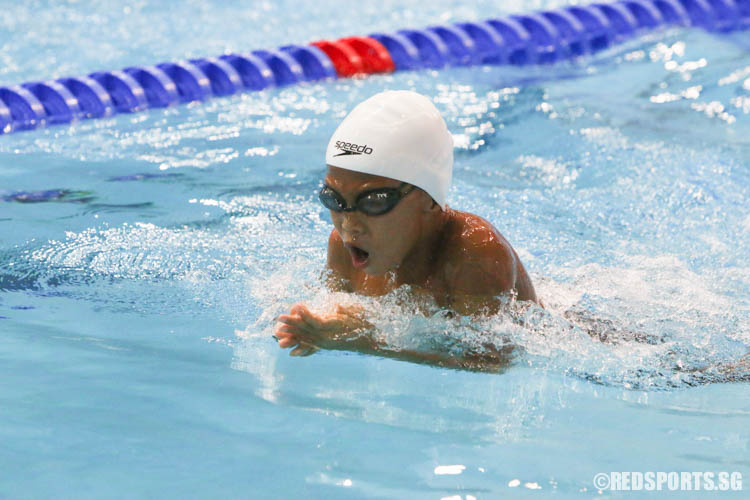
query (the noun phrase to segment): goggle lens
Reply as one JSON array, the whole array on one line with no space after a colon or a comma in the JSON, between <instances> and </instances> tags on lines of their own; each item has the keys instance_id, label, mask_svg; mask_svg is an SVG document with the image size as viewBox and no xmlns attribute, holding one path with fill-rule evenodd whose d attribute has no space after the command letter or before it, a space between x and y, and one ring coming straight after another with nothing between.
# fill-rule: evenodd
<instances>
[{"instance_id":1,"label":"goggle lens","mask_svg":"<svg viewBox=\"0 0 750 500\"><path fill-rule=\"evenodd\" d=\"M412 190L413 185L403 191L397 188L383 188L365 192L360 194L357 198L354 207L348 207L346 202L340 194L328 186L324 186L319 193L319 199L326 208L335 212L360 211L365 214L372 216L385 214L394 208L402 198Z\"/></svg>"}]
</instances>

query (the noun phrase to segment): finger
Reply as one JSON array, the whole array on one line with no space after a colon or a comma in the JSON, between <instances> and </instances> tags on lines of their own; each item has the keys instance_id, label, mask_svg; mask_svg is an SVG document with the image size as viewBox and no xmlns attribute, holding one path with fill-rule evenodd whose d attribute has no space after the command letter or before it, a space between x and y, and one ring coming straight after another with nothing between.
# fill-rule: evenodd
<instances>
[{"instance_id":1,"label":"finger","mask_svg":"<svg viewBox=\"0 0 750 500\"><path fill-rule=\"evenodd\" d=\"M283 316L279 319L283 321L283 323L297 329L308 331L317 329L317 327L310 319L306 319L300 316L296 315L291 315L289 316Z\"/></svg>"},{"instance_id":2,"label":"finger","mask_svg":"<svg viewBox=\"0 0 750 500\"><path fill-rule=\"evenodd\" d=\"M313 341L320 338L320 332L303 321L301 320L292 324L283 324L277 328L276 332L283 334L291 334L301 339L305 339L309 341Z\"/></svg>"},{"instance_id":3,"label":"finger","mask_svg":"<svg viewBox=\"0 0 750 500\"><path fill-rule=\"evenodd\" d=\"M307 344L301 344L289 353L292 356L308 356L316 352L318 349L314 346Z\"/></svg>"},{"instance_id":4,"label":"finger","mask_svg":"<svg viewBox=\"0 0 750 500\"><path fill-rule=\"evenodd\" d=\"M282 314L284 315L280 315L277 319L277 322L285 323L287 324L291 324L298 323L302 321L302 318L297 314Z\"/></svg>"},{"instance_id":5,"label":"finger","mask_svg":"<svg viewBox=\"0 0 750 500\"><path fill-rule=\"evenodd\" d=\"M291 328L286 325L283 325L275 329L273 337L280 345L284 344L284 346L288 345L291 340L297 338L297 331ZM296 344L298 342L295 339L294 343Z\"/></svg>"},{"instance_id":6,"label":"finger","mask_svg":"<svg viewBox=\"0 0 750 500\"><path fill-rule=\"evenodd\" d=\"M281 332L275 336L275 339L278 344L283 347L292 345L296 345L300 341L299 337L291 333Z\"/></svg>"},{"instance_id":7,"label":"finger","mask_svg":"<svg viewBox=\"0 0 750 500\"><path fill-rule=\"evenodd\" d=\"M324 316L313 313L302 304L296 311L299 315L301 319L308 328L317 331L325 328L325 322Z\"/></svg>"},{"instance_id":8,"label":"finger","mask_svg":"<svg viewBox=\"0 0 750 500\"><path fill-rule=\"evenodd\" d=\"M298 328L298 327L286 324L283 324L277 328L276 333L280 340L285 340L290 338L294 338L294 345L298 344L296 343L311 345L319 336L316 331L314 331L307 327ZM288 341L284 341L284 346L288 345Z\"/></svg>"},{"instance_id":9,"label":"finger","mask_svg":"<svg viewBox=\"0 0 750 500\"><path fill-rule=\"evenodd\" d=\"M281 323L277 323L277 324L274 330L274 334L285 333L293 333L291 334L298 333L301 329L294 325Z\"/></svg>"},{"instance_id":10,"label":"finger","mask_svg":"<svg viewBox=\"0 0 750 500\"><path fill-rule=\"evenodd\" d=\"M305 305L300 303L293 306L290 312L290 315L295 316L300 319L304 321L306 317L310 316L312 314L309 309Z\"/></svg>"},{"instance_id":11,"label":"finger","mask_svg":"<svg viewBox=\"0 0 750 500\"><path fill-rule=\"evenodd\" d=\"M282 348L289 348L297 345L301 343L299 341L296 337L292 336L289 336L278 341L278 345Z\"/></svg>"},{"instance_id":12,"label":"finger","mask_svg":"<svg viewBox=\"0 0 750 500\"><path fill-rule=\"evenodd\" d=\"M309 312L308 308L303 304L299 303L294 305L291 309L291 314L295 314L300 315L304 313L305 312Z\"/></svg>"},{"instance_id":13,"label":"finger","mask_svg":"<svg viewBox=\"0 0 750 500\"><path fill-rule=\"evenodd\" d=\"M297 315L301 319L306 322L310 322L310 318L317 316L309 310L304 304L296 304L292 309L292 313Z\"/></svg>"},{"instance_id":14,"label":"finger","mask_svg":"<svg viewBox=\"0 0 750 500\"><path fill-rule=\"evenodd\" d=\"M303 333L297 328L286 325L278 328L274 331L274 335L280 338L285 338L289 336L294 336L298 334Z\"/></svg>"},{"instance_id":15,"label":"finger","mask_svg":"<svg viewBox=\"0 0 750 500\"><path fill-rule=\"evenodd\" d=\"M278 342L291 338L293 338L296 336L295 335L288 333L281 333L275 336L275 340Z\"/></svg>"}]
</instances>

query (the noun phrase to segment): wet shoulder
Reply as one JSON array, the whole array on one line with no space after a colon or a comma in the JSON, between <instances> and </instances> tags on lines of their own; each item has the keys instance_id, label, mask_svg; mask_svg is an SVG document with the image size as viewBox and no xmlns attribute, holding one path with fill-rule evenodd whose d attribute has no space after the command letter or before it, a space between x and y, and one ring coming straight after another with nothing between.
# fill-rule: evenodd
<instances>
[{"instance_id":1,"label":"wet shoulder","mask_svg":"<svg viewBox=\"0 0 750 500\"><path fill-rule=\"evenodd\" d=\"M445 280L451 290L471 293L496 294L514 288L516 273L516 259L512 247L497 229L487 220L477 215L466 212L453 211L444 239L443 271Z\"/></svg>"},{"instance_id":2,"label":"wet shoulder","mask_svg":"<svg viewBox=\"0 0 750 500\"><path fill-rule=\"evenodd\" d=\"M453 290L461 289L474 293L494 293L515 290L518 299L537 302L536 292L529 276L517 254L505 237L486 219L470 213L456 211L452 221L453 226L448 238L446 264L444 265L446 281Z\"/></svg>"},{"instance_id":3,"label":"wet shoulder","mask_svg":"<svg viewBox=\"0 0 750 500\"><path fill-rule=\"evenodd\" d=\"M509 243L497 229L487 220L475 214L455 210L451 210L451 216L445 242L445 246L448 256L455 258L462 257L466 258L488 256L504 257L512 250Z\"/></svg>"}]
</instances>

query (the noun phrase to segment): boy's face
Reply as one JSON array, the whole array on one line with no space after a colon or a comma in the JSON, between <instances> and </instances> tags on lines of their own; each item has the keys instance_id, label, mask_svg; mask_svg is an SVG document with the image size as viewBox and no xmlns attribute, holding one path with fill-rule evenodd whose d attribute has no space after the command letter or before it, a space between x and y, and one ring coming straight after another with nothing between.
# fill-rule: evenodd
<instances>
[{"instance_id":1,"label":"boy's face","mask_svg":"<svg viewBox=\"0 0 750 500\"><path fill-rule=\"evenodd\" d=\"M419 240L427 212L424 208L432 206L432 199L420 189L413 189L400 200L392 210L382 215L369 216L357 210L352 212L331 212L332 221L349 252L353 266L371 275L380 275L398 267L410 253ZM367 174L329 166L324 182L344 199L349 207L354 206L357 196L364 191L383 187L399 188L403 183L393 179ZM366 254L355 249L362 249Z\"/></svg>"}]
</instances>

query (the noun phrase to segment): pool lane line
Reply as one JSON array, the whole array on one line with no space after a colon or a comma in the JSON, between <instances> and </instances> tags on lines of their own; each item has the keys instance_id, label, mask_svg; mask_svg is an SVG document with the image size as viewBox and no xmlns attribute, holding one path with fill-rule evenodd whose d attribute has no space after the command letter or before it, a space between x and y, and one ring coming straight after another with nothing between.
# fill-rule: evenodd
<instances>
[{"instance_id":1,"label":"pool lane line","mask_svg":"<svg viewBox=\"0 0 750 500\"><path fill-rule=\"evenodd\" d=\"M427 69L438 69L448 66L549 64L590 55L634 37L667 26L693 26L716 32L728 32L750 28L750 0L623 0L613 3L594 3L587 6L572 6L499 18L383 33L316 41L305 45L288 45L277 48L127 68L121 70L96 72L86 76L31 82L0 87L0 135L52 125L170 106L248 91L255 91L307 82L366 76L370 74Z\"/></svg>"}]
</instances>

